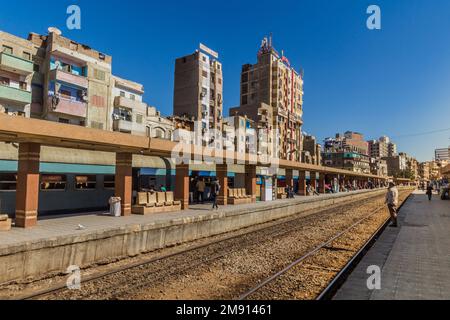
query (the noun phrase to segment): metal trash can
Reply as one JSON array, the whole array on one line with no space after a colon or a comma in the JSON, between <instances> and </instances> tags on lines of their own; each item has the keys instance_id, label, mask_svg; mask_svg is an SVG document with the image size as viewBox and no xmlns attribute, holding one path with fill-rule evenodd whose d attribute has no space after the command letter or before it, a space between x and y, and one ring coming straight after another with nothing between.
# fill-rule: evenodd
<instances>
[{"instance_id":1,"label":"metal trash can","mask_svg":"<svg viewBox=\"0 0 450 320\"><path fill-rule=\"evenodd\" d=\"M116 217L120 217L121 215L121 198L119 197L112 197L109 199L110 209L110 215Z\"/></svg>"}]
</instances>

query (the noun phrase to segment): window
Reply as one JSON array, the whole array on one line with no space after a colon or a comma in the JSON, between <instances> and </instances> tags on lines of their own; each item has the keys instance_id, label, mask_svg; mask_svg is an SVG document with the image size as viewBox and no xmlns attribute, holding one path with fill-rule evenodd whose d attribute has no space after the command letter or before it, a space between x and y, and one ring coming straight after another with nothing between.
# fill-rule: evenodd
<instances>
[{"instance_id":1,"label":"window","mask_svg":"<svg viewBox=\"0 0 450 320\"><path fill-rule=\"evenodd\" d=\"M31 54L27 52L23 52L22 56L23 58L23 59L27 60L31 60Z\"/></svg>"},{"instance_id":2,"label":"window","mask_svg":"<svg viewBox=\"0 0 450 320\"><path fill-rule=\"evenodd\" d=\"M222 80L220 77L218 80L218 84L221 85L222 84Z\"/></svg>"},{"instance_id":3,"label":"window","mask_svg":"<svg viewBox=\"0 0 450 320\"><path fill-rule=\"evenodd\" d=\"M85 175L83 176L76 176L75 179L75 189L78 190L91 190L96 188L96 176L94 175Z\"/></svg>"},{"instance_id":4,"label":"window","mask_svg":"<svg viewBox=\"0 0 450 320\"><path fill-rule=\"evenodd\" d=\"M59 118L58 122L60 123L69 124L70 123L68 119L60 118Z\"/></svg>"},{"instance_id":5,"label":"window","mask_svg":"<svg viewBox=\"0 0 450 320\"><path fill-rule=\"evenodd\" d=\"M40 70L40 66L38 64L34 64L33 67L33 71L35 72L39 72Z\"/></svg>"},{"instance_id":6,"label":"window","mask_svg":"<svg viewBox=\"0 0 450 320\"><path fill-rule=\"evenodd\" d=\"M60 94L63 98L70 99L71 99L71 92L67 90L61 89L60 90Z\"/></svg>"},{"instance_id":7,"label":"window","mask_svg":"<svg viewBox=\"0 0 450 320\"><path fill-rule=\"evenodd\" d=\"M246 96L242 96L242 105L247 105L248 101L248 97Z\"/></svg>"},{"instance_id":8,"label":"window","mask_svg":"<svg viewBox=\"0 0 450 320\"><path fill-rule=\"evenodd\" d=\"M137 114L136 117L136 123L141 124L143 123L143 115Z\"/></svg>"},{"instance_id":9,"label":"window","mask_svg":"<svg viewBox=\"0 0 450 320\"><path fill-rule=\"evenodd\" d=\"M104 178L104 188L107 189L114 189L115 187L115 176L113 175L105 175Z\"/></svg>"},{"instance_id":10,"label":"window","mask_svg":"<svg viewBox=\"0 0 450 320\"><path fill-rule=\"evenodd\" d=\"M25 90L26 92L27 88L27 83L25 82L19 82L19 86L21 90Z\"/></svg>"},{"instance_id":11,"label":"window","mask_svg":"<svg viewBox=\"0 0 450 320\"><path fill-rule=\"evenodd\" d=\"M41 175L40 189L43 191L61 191L66 189L67 179L68 178L64 175Z\"/></svg>"},{"instance_id":12,"label":"window","mask_svg":"<svg viewBox=\"0 0 450 320\"><path fill-rule=\"evenodd\" d=\"M96 69L94 69L94 78L98 80L105 81L106 77L106 73L103 71Z\"/></svg>"},{"instance_id":13,"label":"window","mask_svg":"<svg viewBox=\"0 0 450 320\"><path fill-rule=\"evenodd\" d=\"M125 92L124 91L120 91L120 97L125 97Z\"/></svg>"},{"instance_id":14,"label":"window","mask_svg":"<svg viewBox=\"0 0 450 320\"><path fill-rule=\"evenodd\" d=\"M17 175L15 174L4 173L0 173L0 191L12 191L16 190L17 179Z\"/></svg>"},{"instance_id":15,"label":"window","mask_svg":"<svg viewBox=\"0 0 450 320\"><path fill-rule=\"evenodd\" d=\"M134 101L135 99L136 101L136 96L134 94L130 94L130 99Z\"/></svg>"},{"instance_id":16,"label":"window","mask_svg":"<svg viewBox=\"0 0 450 320\"><path fill-rule=\"evenodd\" d=\"M10 79L3 77L0 76L0 85L9 86L10 84Z\"/></svg>"},{"instance_id":17,"label":"window","mask_svg":"<svg viewBox=\"0 0 450 320\"><path fill-rule=\"evenodd\" d=\"M12 55L13 53L13 48L5 45L3 45L2 52L8 54Z\"/></svg>"},{"instance_id":18,"label":"window","mask_svg":"<svg viewBox=\"0 0 450 320\"><path fill-rule=\"evenodd\" d=\"M103 123L95 121L91 121L91 128L103 130Z\"/></svg>"},{"instance_id":19,"label":"window","mask_svg":"<svg viewBox=\"0 0 450 320\"><path fill-rule=\"evenodd\" d=\"M208 76L208 72L204 70L202 72L202 76L205 78L209 77Z\"/></svg>"}]
</instances>

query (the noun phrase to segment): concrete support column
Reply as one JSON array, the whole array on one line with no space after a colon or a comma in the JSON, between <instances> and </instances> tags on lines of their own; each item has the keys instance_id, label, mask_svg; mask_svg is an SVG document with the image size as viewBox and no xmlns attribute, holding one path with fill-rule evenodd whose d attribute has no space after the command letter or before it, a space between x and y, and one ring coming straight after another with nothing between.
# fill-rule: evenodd
<instances>
[{"instance_id":1,"label":"concrete support column","mask_svg":"<svg viewBox=\"0 0 450 320\"><path fill-rule=\"evenodd\" d=\"M16 201L16 217L15 226L23 228L29 228L34 226L37 224L39 189L39 175L40 153L40 145L33 143L20 143L18 154L18 171L17 178Z\"/></svg>"},{"instance_id":2,"label":"concrete support column","mask_svg":"<svg viewBox=\"0 0 450 320\"><path fill-rule=\"evenodd\" d=\"M314 191L317 191L317 181L316 172L310 172L310 182L311 186Z\"/></svg>"},{"instance_id":3,"label":"concrete support column","mask_svg":"<svg viewBox=\"0 0 450 320\"><path fill-rule=\"evenodd\" d=\"M324 194L325 192L325 175L324 173L320 173L319 176L319 193L320 193Z\"/></svg>"},{"instance_id":4,"label":"concrete support column","mask_svg":"<svg viewBox=\"0 0 450 320\"><path fill-rule=\"evenodd\" d=\"M298 194L302 196L306 196L307 195L306 184L306 172L304 171L299 171L299 176L298 183L299 185Z\"/></svg>"},{"instance_id":5,"label":"concrete support column","mask_svg":"<svg viewBox=\"0 0 450 320\"><path fill-rule=\"evenodd\" d=\"M219 195L217 200L219 205L227 205L228 189L228 168L226 164L217 164L216 167L216 173L218 181L221 187L220 190Z\"/></svg>"},{"instance_id":6,"label":"concrete support column","mask_svg":"<svg viewBox=\"0 0 450 320\"><path fill-rule=\"evenodd\" d=\"M292 187L293 189L294 185L293 170L291 169L286 169L285 177L286 181L286 186Z\"/></svg>"},{"instance_id":7,"label":"concrete support column","mask_svg":"<svg viewBox=\"0 0 450 320\"><path fill-rule=\"evenodd\" d=\"M256 165L246 165L245 168L245 177L246 191L247 195L251 195L252 197L252 202L256 204L256 198L257 182L256 169Z\"/></svg>"},{"instance_id":8,"label":"concrete support column","mask_svg":"<svg viewBox=\"0 0 450 320\"><path fill-rule=\"evenodd\" d=\"M189 191L190 193L189 187L190 183L189 179L189 164L182 164L180 165L176 165L175 190L174 192L175 196L175 200L180 201L182 210L186 210L189 209Z\"/></svg>"},{"instance_id":9,"label":"concrete support column","mask_svg":"<svg viewBox=\"0 0 450 320\"><path fill-rule=\"evenodd\" d=\"M115 196L121 198L121 216L127 216L131 215L132 211L131 209L132 205L132 153L116 153L115 183Z\"/></svg>"}]
</instances>

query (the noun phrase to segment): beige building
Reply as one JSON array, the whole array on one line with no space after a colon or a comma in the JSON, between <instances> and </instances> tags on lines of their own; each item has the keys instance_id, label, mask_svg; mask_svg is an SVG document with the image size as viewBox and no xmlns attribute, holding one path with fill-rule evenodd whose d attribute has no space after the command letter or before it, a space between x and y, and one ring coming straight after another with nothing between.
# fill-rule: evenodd
<instances>
[{"instance_id":1,"label":"beige building","mask_svg":"<svg viewBox=\"0 0 450 320\"><path fill-rule=\"evenodd\" d=\"M303 138L303 151L302 162L310 164L319 165L321 165L322 159L321 154L322 156L321 145L317 143L317 141L315 137L310 135L304 135Z\"/></svg>"},{"instance_id":2,"label":"beige building","mask_svg":"<svg viewBox=\"0 0 450 320\"><path fill-rule=\"evenodd\" d=\"M204 138L203 144L209 143L212 130L215 130L216 135L215 139L219 139L222 132L223 116L223 84L222 65L218 60L218 54L200 44L200 49L193 54L176 59L175 66L174 101L174 105L173 112L174 116L186 117L198 122L198 131L200 129Z\"/></svg>"},{"instance_id":3,"label":"beige building","mask_svg":"<svg viewBox=\"0 0 450 320\"><path fill-rule=\"evenodd\" d=\"M272 126L274 133L274 143L277 147L277 156L283 159L301 161L302 143L303 87L303 82L302 75L291 66L288 59L283 54L279 54L272 46L272 41L266 38L263 41L257 56L257 63L243 65L241 75L241 83L240 108L245 108L249 106L257 110L263 103L269 106L272 117ZM237 108L231 110L235 112Z\"/></svg>"},{"instance_id":4,"label":"beige building","mask_svg":"<svg viewBox=\"0 0 450 320\"><path fill-rule=\"evenodd\" d=\"M62 36L61 32L54 28L49 28L48 36L30 33L28 40L38 49L36 54L39 59L40 64L35 78L42 79L42 101L33 101L32 113L36 117L59 122L108 130L112 125L112 115L111 87L112 77L111 73L112 67L112 57L95 50L86 45L81 44Z\"/></svg>"}]
</instances>

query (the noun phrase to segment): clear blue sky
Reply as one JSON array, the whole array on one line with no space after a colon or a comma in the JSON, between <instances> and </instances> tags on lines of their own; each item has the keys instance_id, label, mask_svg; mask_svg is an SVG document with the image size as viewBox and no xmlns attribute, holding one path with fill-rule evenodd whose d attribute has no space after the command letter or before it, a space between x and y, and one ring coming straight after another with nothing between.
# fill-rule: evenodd
<instances>
[{"instance_id":1,"label":"clear blue sky","mask_svg":"<svg viewBox=\"0 0 450 320\"><path fill-rule=\"evenodd\" d=\"M257 49L263 36L273 32L275 46L279 51L284 50L294 67L305 69L304 130L320 139L347 130L361 131L369 139L385 135L393 136L400 149L415 156L420 160L432 159L434 148L449 146L450 131L414 136L408 135L450 128L450 0L406 0L384 1L346 0L265 1L214 1L210 3L182 1L103 1L99 0L81 1L24 1L3 2L0 14L0 29L24 37L31 31L44 33L49 25L62 29L64 35L113 56L113 74L145 84L147 102L158 107L166 116L172 113L174 58L193 52L201 41L220 53L224 68L224 102L226 109L239 104L239 84L241 64L255 62ZM366 9L371 4L380 5L382 13L382 31L369 31L366 27ZM69 4L78 4L82 11L82 29L71 31L66 28L66 9Z\"/></svg>"}]
</instances>

